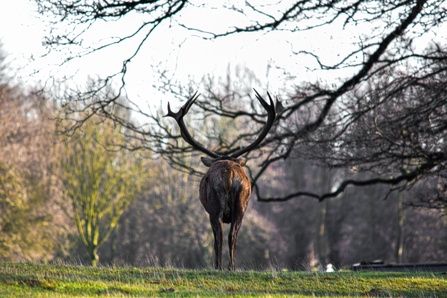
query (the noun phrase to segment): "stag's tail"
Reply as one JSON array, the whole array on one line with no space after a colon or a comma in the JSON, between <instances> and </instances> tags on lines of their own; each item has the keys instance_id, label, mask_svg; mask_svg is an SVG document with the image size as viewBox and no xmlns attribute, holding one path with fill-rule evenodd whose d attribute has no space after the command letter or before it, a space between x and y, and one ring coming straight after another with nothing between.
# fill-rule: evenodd
<instances>
[{"instance_id":1,"label":"stag's tail","mask_svg":"<svg viewBox=\"0 0 447 298\"><path fill-rule=\"evenodd\" d=\"M226 193L229 193L231 189L232 185L233 177L234 174L232 170L227 168L221 170L221 174L224 186Z\"/></svg>"}]
</instances>

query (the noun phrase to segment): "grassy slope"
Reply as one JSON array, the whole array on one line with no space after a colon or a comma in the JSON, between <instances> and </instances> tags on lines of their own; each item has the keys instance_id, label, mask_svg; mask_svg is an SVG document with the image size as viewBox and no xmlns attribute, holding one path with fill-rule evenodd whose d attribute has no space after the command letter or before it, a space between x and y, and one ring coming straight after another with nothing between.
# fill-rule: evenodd
<instances>
[{"instance_id":1,"label":"grassy slope","mask_svg":"<svg viewBox=\"0 0 447 298\"><path fill-rule=\"evenodd\" d=\"M242 271L234 273L228 271L167 269L159 268L98 268L75 266L56 266L40 265L29 263L0 263L0 297L74 297L96 297L100 296L115 297L158 297L170 296L175 297L244 296L279 297L287 295L306 296L337 296L424 297L447 297L447 275L442 273L406 272L401 273L343 272L325 274L301 272L251 271Z\"/></svg>"}]
</instances>

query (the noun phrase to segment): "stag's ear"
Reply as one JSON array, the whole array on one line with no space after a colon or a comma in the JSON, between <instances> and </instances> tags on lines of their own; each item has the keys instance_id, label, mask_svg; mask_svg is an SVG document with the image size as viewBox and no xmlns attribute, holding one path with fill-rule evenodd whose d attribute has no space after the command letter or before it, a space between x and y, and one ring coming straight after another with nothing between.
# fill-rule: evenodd
<instances>
[{"instance_id":1,"label":"stag's ear","mask_svg":"<svg viewBox=\"0 0 447 298\"><path fill-rule=\"evenodd\" d=\"M204 165L208 167L209 167L214 163L215 159L211 158L203 157L201 157L201 160Z\"/></svg>"},{"instance_id":2,"label":"stag's ear","mask_svg":"<svg viewBox=\"0 0 447 298\"><path fill-rule=\"evenodd\" d=\"M244 166L246 164L247 160L246 158L238 158L236 161L242 166Z\"/></svg>"}]
</instances>

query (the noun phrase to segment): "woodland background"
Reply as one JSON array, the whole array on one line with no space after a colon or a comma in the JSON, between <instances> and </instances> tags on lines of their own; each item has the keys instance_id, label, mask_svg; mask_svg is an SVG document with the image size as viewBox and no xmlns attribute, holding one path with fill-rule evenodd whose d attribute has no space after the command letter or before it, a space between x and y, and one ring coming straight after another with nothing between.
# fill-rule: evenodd
<instances>
[{"instance_id":1,"label":"woodland background","mask_svg":"<svg viewBox=\"0 0 447 298\"><path fill-rule=\"evenodd\" d=\"M238 268L257 269L273 268L308 269L330 263L339 267L347 267L356 262L380 259L386 262L431 262L445 260L447 256L447 218L442 216L444 210L411 207L411 199L423 186L404 192L394 192L387 196L390 186L375 185L360 188L351 187L337 197L320 202L312 198L300 198L284 202L260 203L253 193L239 236L236 258ZM73 140L58 133L56 119L61 110L53 101L35 92L25 93L20 86L11 86L4 69L1 78L1 115L0 140L1 148L0 195L1 213L0 256L3 261L63 262L89 264L87 250L79 238L73 218L72 202L65 194L59 178L61 155L66 154L64 144ZM142 163L145 173L141 188L119 220L117 225L98 253L102 265L170 266L190 268L210 267L212 262L213 238L207 215L198 199L199 177L173 169L162 159L143 156L134 162ZM299 157L276 164L263 174L261 190L267 194L281 194L285 189L318 190L329 191L330 184L350 174L340 170L323 168ZM196 157L187 163L203 168ZM82 143L88 143L88 135L79 134ZM96 126L108 125L97 119Z\"/></svg>"},{"instance_id":2,"label":"woodland background","mask_svg":"<svg viewBox=\"0 0 447 298\"><path fill-rule=\"evenodd\" d=\"M447 17L444 1L383 1L377 6L375 1L299 1L268 16L264 6L254 6L245 1L245 13L236 6L223 6L227 11L255 19L248 23L228 24L224 31L214 33L176 17L177 13L206 8L206 4L196 6L186 1L103 1L35 0L40 13L49 18L50 34L44 42L49 54L56 52L67 55L61 65L114 46L146 32L129 57L119 62L119 71L103 78L90 78L83 86L75 88L54 81L51 92L40 85L34 86L14 80L4 50L0 51L0 260L138 266L171 266L187 268L211 268L213 252L213 238L207 215L198 199L198 184L206 169L200 162L200 155L182 141L175 123L163 117L166 106L147 111L136 104L126 91L133 60L159 25L175 20L183 30L205 39L225 38L237 34L288 32L293 35L329 26L371 25L374 30L360 35L360 40L352 42L353 49L332 64L326 64L318 52L289 50L291 56L311 58L319 71L347 70L347 75L332 84L319 81L294 83L283 94L276 94L286 107L265 141L248 156L248 165L245 169L253 183L253 194L239 234L235 267L245 269L285 268L295 270L323 268L330 263L339 268L380 259L387 263L441 262L447 260L447 142L447 50L444 44L428 43L421 49L412 42L444 24ZM168 71L157 65L152 72L158 77L153 83L159 91L182 102L198 90L203 94L188 114L187 124L197 141L220 153L231 152L255 139L266 120L262 110L253 100L253 86L264 96L268 89L246 65L229 66L225 77L209 74L185 84L171 80ZM141 27L106 44L85 45L84 34L100 20L119 22L129 15L146 17ZM284 70L285 79L298 76Z\"/></svg>"}]
</instances>

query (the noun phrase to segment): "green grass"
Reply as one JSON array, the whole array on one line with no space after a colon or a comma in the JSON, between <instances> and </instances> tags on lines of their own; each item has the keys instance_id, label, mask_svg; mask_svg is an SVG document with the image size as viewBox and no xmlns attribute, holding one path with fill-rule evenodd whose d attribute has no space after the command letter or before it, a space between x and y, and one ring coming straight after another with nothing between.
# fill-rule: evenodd
<instances>
[{"instance_id":1,"label":"green grass","mask_svg":"<svg viewBox=\"0 0 447 298\"><path fill-rule=\"evenodd\" d=\"M442 273L416 272L394 272L390 273L372 272L348 272L324 273L273 271L242 271L232 272L226 271L153 268L99 268L63 265L41 265L30 263L0 263L0 297L191 297L281 297L285 296L308 297L328 297L335 296L342 297L363 296L380 297L447 297L447 275Z\"/></svg>"}]
</instances>

